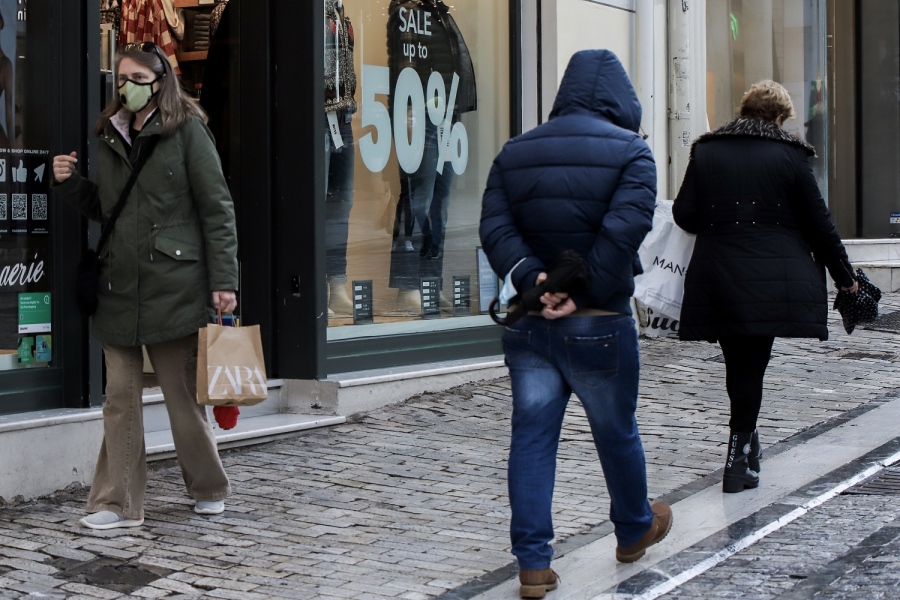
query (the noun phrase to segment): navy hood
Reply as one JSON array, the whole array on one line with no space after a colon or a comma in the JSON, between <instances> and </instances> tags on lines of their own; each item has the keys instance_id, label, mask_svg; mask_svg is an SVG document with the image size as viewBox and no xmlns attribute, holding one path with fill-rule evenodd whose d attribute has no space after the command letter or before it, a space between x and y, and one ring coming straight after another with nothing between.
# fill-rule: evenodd
<instances>
[{"instance_id":1,"label":"navy hood","mask_svg":"<svg viewBox=\"0 0 900 600\"><path fill-rule=\"evenodd\" d=\"M638 133L641 121L642 111L639 100L623 66L615 54L608 50L587 50L576 53L570 61L560 87L550 118L587 111L596 114L617 126Z\"/></svg>"}]
</instances>

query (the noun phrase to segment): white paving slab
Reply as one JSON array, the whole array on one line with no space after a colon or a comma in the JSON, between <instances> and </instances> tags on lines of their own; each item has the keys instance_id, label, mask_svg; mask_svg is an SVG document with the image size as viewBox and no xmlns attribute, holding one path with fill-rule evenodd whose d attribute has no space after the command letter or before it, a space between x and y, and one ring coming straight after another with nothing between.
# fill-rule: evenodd
<instances>
[{"instance_id":1,"label":"white paving slab","mask_svg":"<svg viewBox=\"0 0 900 600\"><path fill-rule=\"evenodd\" d=\"M898 434L896 423L900 422L900 399L891 402L763 462L760 488L736 494L723 494L719 483L673 505L674 525L666 540L651 548L645 557L627 566L615 560L616 537L611 534L572 552L553 562L552 567L561 577L560 589L555 593L568 600L591 600L610 588L697 543L728 526L772 504L785 499L798 489L896 438ZM513 579L476 597L480 600L498 600L518 598L518 579Z\"/></svg>"}]
</instances>

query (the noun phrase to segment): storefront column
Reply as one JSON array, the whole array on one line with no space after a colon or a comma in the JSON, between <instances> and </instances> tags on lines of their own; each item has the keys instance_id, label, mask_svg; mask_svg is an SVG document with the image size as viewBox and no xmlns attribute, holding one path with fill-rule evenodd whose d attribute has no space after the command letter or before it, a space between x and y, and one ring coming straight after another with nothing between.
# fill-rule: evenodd
<instances>
[{"instance_id":1,"label":"storefront column","mask_svg":"<svg viewBox=\"0 0 900 600\"><path fill-rule=\"evenodd\" d=\"M637 24L636 31L636 66L635 85L642 107L642 125L644 132L648 135L647 142L651 149L655 158L657 171L657 189L659 198L668 198L668 169L667 84L667 0L637 0L636 5Z\"/></svg>"},{"instance_id":2,"label":"storefront column","mask_svg":"<svg viewBox=\"0 0 900 600\"><path fill-rule=\"evenodd\" d=\"M669 158L669 197L674 198L680 188L689 159L691 145L696 138L709 130L706 108L707 73L706 64L706 0L669 0Z\"/></svg>"},{"instance_id":3,"label":"storefront column","mask_svg":"<svg viewBox=\"0 0 900 600\"><path fill-rule=\"evenodd\" d=\"M273 184L274 283L274 339L275 371L281 379L319 379L325 377L327 310L327 297L325 281L324 147L325 129L322 107L324 95L324 53L323 6L321 2L273 2L271 27L274 43L274 102L272 129L274 155Z\"/></svg>"}]
</instances>

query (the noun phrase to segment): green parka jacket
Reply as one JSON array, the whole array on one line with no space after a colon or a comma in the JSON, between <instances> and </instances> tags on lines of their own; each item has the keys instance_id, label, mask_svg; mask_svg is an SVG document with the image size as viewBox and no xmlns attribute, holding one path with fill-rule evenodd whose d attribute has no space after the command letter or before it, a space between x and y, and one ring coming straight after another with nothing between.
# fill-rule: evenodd
<instances>
[{"instance_id":1,"label":"green parka jacket","mask_svg":"<svg viewBox=\"0 0 900 600\"><path fill-rule=\"evenodd\" d=\"M103 343L124 346L153 344L183 338L206 326L213 316L212 291L238 290L237 237L233 204L211 133L201 119L195 117L170 137L161 137L138 179L100 257L102 263L98 296L98 307L92 321L92 334ZM95 184L76 173L62 183L54 181L51 187L90 219L103 223L109 218L132 171L132 165L147 137L162 134L162 119L158 110L140 132L130 153L112 122L100 138L98 180Z\"/></svg>"}]
</instances>

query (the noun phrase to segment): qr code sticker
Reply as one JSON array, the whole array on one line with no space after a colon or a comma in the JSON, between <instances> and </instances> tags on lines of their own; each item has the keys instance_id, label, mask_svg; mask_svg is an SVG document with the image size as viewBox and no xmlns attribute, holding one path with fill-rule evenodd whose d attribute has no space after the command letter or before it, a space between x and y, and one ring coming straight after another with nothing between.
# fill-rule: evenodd
<instances>
[{"instance_id":1,"label":"qr code sticker","mask_svg":"<svg viewBox=\"0 0 900 600\"><path fill-rule=\"evenodd\" d=\"M12 216L13 220L27 220L28 217L27 194L12 194Z\"/></svg>"},{"instance_id":2,"label":"qr code sticker","mask_svg":"<svg viewBox=\"0 0 900 600\"><path fill-rule=\"evenodd\" d=\"M0 220L8 220L8 198L7 194L0 194Z\"/></svg>"},{"instance_id":3,"label":"qr code sticker","mask_svg":"<svg viewBox=\"0 0 900 600\"><path fill-rule=\"evenodd\" d=\"M42 220L44 221L48 219L47 196L46 194L34 194L32 197L32 220Z\"/></svg>"}]
</instances>

